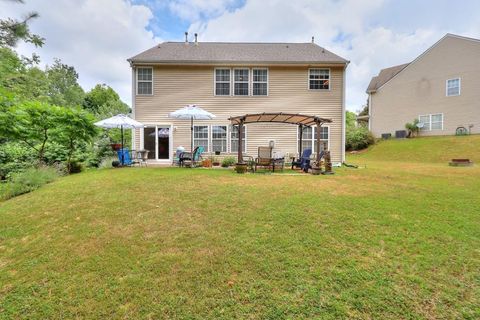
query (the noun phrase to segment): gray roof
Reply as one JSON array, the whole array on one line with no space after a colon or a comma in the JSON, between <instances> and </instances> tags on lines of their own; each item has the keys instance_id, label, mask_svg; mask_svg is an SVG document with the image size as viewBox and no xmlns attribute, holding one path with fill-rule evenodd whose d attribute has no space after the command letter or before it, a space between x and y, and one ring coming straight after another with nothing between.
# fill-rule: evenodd
<instances>
[{"instance_id":1,"label":"gray roof","mask_svg":"<svg viewBox=\"0 0 480 320\"><path fill-rule=\"evenodd\" d=\"M341 57L313 43L238 43L216 42L199 42L198 44L181 42L164 42L133 57L127 60L133 63L198 63L202 64L221 63L274 63L272 64L291 63L295 64L308 63L348 64L348 61Z\"/></svg>"},{"instance_id":2,"label":"gray roof","mask_svg":"<svg viewBox=\"0 0 480 320\"><path fill-rule=\"evenodd\" d=\"M391 79L411 63L407 63L405 64L399 65L384 69L380 71L379 75L372 78L367 89L367 93L375 92L378 89Z\"/></svg>"}]
</instances>

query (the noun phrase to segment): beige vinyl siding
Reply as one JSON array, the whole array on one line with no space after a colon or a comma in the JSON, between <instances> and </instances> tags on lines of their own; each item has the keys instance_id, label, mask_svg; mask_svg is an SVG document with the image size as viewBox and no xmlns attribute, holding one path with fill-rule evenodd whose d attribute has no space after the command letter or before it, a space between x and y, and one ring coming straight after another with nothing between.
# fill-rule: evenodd
<instances>
[{"instance_id":1,"label":"beige vinyl siding","mask_svg":"<svg viewBox=\"0 0 480 320\"><path fill-rule=\"evenodd\" d=\"M370 123L372 132L378 137L383 133L393 133L397 130L404 130L405 123L410 122L421 115L436 114L443 114L443 130L422 131L420 135L454 135L457 127L462 126L468 128L472 125L472 133L480 133L480 41L467 40L453 36L446 36L445 38L374 93L370 95L371 114ZM455 78L461 78L461 95L446 97L446 80Z\"/></svg>"},{"instance_id":2,"label":"beige vinyl siding","mask_svg":"<svg viewBox=\"0 0 480 320\"><path fill-rule=\"evenodd\" d=\"M179 144L190 150L190 122L186 120L177 120L168 118L168 113L176 110L188 104L195 104L216 115L216 120L196 121L197 125L231 125L227 118L248 113L273 112L299 113L310 114L332 119L334 123L330 124L330 145L333 161L340 162L342 154L342 113L343 67L331 68L331 90L308 90L308 67L268 67L268 96L214 96L214 66L155 66L154 70L153 83L153 96L135 96L135 119L146 124L170 124L176 127L173 133L173 152ZM276 140L276 149L289 154L296 154L298 150L297 143L297 126L285 124L247 124L247 153L253 156L257 154L257 147L268 145L269 140ZM140 135L136 134L136 141L138 147L140 142Z\"/></svg>"}]
</instances>

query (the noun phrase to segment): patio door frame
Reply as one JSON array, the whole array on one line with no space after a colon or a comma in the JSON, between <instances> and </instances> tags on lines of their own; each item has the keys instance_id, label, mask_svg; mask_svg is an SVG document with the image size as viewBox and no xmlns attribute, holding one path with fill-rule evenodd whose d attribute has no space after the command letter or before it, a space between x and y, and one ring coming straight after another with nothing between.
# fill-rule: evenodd
<instances>
[{"instance_id":1,"label":"patio door frame","mask_svg":"<svg viewBox=\"0 0 480 320\"><path fill-rule=\"evenodd\" d=\"M145 128L155 128L155 159L149 159L149 161L153 161L161 163L171 163L172 161L173 145L173 125L171 124L153 124L149 123L151 124L145 124ZM159 128L164 128L166 127L170 128L169 129L169 146L168 155L169 155L168 159L159 159L158 156L158 145L159 141L158 136L158 132ZM144 129L143 127L140 131L140 145L143 149L145 148Z\"/></svg>"}]
</instances>

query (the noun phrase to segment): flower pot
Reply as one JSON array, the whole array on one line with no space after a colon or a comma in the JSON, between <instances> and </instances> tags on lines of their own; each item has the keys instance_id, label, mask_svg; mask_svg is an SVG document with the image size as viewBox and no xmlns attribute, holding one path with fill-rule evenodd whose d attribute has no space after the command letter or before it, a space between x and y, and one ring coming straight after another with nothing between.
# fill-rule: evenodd
<instances>
[{"instance_id":1,"label":"flower pot","mask_svg":"<svg viewBox=\"0 0 480 320\"><path fill-rule=\"evenodd\" d=\"M237 163L235 166L235 171L238 173L242 174L247 172L247 164L245 163Z\"/></svg>"},{"instance_id":2,"label":"flower pot","mask_svg":"<svg viewBox=\"0 0 480 320\"><path fill-rule=\"evenodd\" d=\"M113 151L117 151L117 150L121 149L121 144L115 143L116 144L111 144L112 149Z\"/></svg>"},{"instance_id":3,"label":"flower pot","mask_svg":"<svg viewBox=\"0 0 480 320\"><path fill-rule=\"evenodd\" d=\"M314 175L320 175L321 173L321 168L313 167L311 169L311 173Z\"/></svg>"},{"instance_id":4,"label":"flower pot","mask_svg":"<svg viewBox=\"0 0 480 320\"><path fill-rule=\"evenodd\" d=\"M207 159L202 161L202 166L208 168L212 167L212 163L210 159Z\"/></svg>"},{"instance_id":5,"label":"flower pot","mask_svg":"<svg viewBox=\"0 0 480 320\"><path fill-rule=\"evenodd\" d=\"M220 166L220 162L213 162L213 166Z\"/></svg>"}]
</instances>

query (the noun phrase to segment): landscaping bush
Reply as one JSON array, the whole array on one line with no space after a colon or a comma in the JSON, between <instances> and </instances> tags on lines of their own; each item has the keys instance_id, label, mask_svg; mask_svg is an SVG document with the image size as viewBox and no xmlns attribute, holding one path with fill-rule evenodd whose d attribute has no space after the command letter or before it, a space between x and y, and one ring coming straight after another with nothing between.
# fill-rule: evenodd
<instances>
[{"instance_id":1,"label":"landscaping bush","mask_svg":"<svg viewBox=\"0 0 480 320\"><path fill-rule=\"evenodd\" d=\"M236 162L236 158L232 157L225 157L222 161L221 166L224 167L228 167L233 166Z\"/></svg>"},{"instance_id":2,"label":"landscaping bush","mask_svg":"<svg viewBox=\"0 0 480 320\"><path fill-rule=\"evenodd\" d=\"M361 126L359 127L353 127L347 128L346 137L346 150L350 151L355 150L359 150L364 149L371 145L375 143L375 140L372 134L366 127Z\"/></svg>"},{"instance_id":3,"label":"landscaping bush","mask_svg":"<svg viewBox=\"0 0 480 320\"><path fill-rule=\"evenodd\" d=\"M55 168L51 167L41 167L37 168L29 168L21 172L16 172L11 174L9 181L4 183L0 189L0 199L5 200L34 190L40 187L45 184L53 181L59 176L59 172Z\"/></svg>"},{"instance_id":4,"label":"landscaping bush","mask_svg":"<svg viewBox=\"0 0 480 320\"><path fill-rule=\"evenodd\" d=\"M15 172L19 172L33 166L36 162L36 157L34 152L30 148L26 147L19 143L7 142L0 144L0 180L8 179L9 175Z\"/></svg>"}]
</instances>

